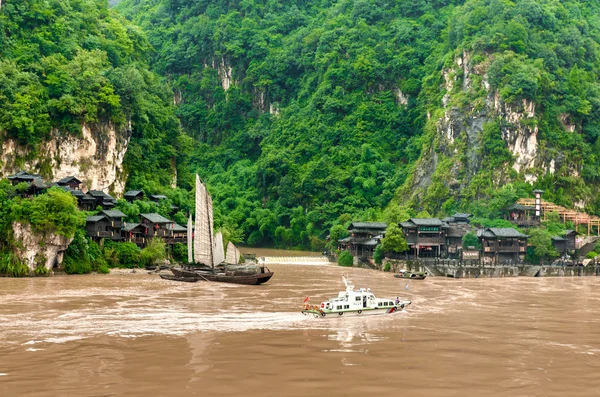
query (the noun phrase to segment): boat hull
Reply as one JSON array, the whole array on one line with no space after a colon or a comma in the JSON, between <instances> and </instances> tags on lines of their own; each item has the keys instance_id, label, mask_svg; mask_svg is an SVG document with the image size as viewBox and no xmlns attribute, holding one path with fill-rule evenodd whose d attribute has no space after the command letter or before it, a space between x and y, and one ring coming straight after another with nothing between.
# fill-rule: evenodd
<instances>
[{"instance_id":1,"label":"boat hull","mask_svg":"<svg viewBox=\"0 0 600 397\"><path fill-rule=\"evenodd\" d=\"M259 273L248 275L228 275L225 273L219 273L211 271L198 271L176 268L171 269L174 276L179 277L194 279L194 278L198 281L204 281L219 282L248 285L257 285L265 283L270 280L274 273L272 272Z\"/></svg>"},{"instance_id":2,"label":"boat hull","mask_svg":"<svg viewBox=\"0 0 600 397\"><path fill-rule=\"evenodd\" d=\"M187 282L195 282L199 281L199 279L195 277L183 277L172 275L165 275L161 274L160 276L163 280L164 279L172 281Z\"/></svg>"},{"instance_id":3,"label":"boat hull","mask_svg":"<svg viewBox=\"0 0 600 397\"><path fill-rule=\"evenodd\" d=\"M394 275L394 277L399 278L415 280L422 280L426 278L426 275L422 274L418 274L412 273L405 275L397 273L397 274Z\"/></svg>"},{"instance_id":4,"label":"boat hull","mask_svg":"<svg viewBox=\"0 0 600 397\"><path fill-rule=\"evenodd\" d=\"M411 304L411 301L401 301L398 305L387 308L365 308L362 310L345 310L341 311L327 310L322 310L315 308L302 310L302 314L309 316L311 315L317 318L338 318L351 316L352 317L359 317L381 315L386 315L395 314L403 311L405 307Z\"/></svg>"}]
</instances>

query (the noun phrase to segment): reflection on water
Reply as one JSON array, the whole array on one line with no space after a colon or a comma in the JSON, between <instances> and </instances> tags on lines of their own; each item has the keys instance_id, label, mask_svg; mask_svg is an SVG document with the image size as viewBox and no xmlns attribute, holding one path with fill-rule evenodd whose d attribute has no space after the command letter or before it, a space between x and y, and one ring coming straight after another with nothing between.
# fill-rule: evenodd
<instances>
[{"instance_id":1,"label":"reflection on water","mask_svg":"<svg viewBox=\"0 0 600 397\"><path fill-rule=\"evenodd\" d=\"M538 396L588 396L600 394L596 371L600 366L600 317L597 309L600 302L600 282L595 278L540 278L455 280L434 277L421 281L396 280L391 274L362 269L316 266L270 265L276 273L271 282L260 286L243 286L213 283L179 283L163 280L154 275L73 276L22 280L0 279L0 395L5 396L234 396L378 395L449 396ZM407 310L393 316L322 318L305 317L298 312L306 295L315 303L335 295L342 289L341 274L348 274L357 288L367 287L380 297L402 296L414 302Z\"/></svg>"}]
</instances>

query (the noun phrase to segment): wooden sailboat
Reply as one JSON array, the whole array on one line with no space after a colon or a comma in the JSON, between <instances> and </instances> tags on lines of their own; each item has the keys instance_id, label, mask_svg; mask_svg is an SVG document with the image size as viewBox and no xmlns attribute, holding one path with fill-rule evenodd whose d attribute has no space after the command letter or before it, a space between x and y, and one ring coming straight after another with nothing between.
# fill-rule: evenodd
<instances>
[{"instance_id":1,"label":"wooden sailboat","mask_svg":"<svg viewBox=\"0 0 600 397\"><path fill-rule=\"evenodd\" d=\"M211 281L253 285L265 283L273 276L273 272L264 266L252 265L238 265L240 256L239 251L231 242L227 245L229 258L225 256L222 235L221 231L213 236L213 216L212 199L201 179L196 174L196 217L193 238L193 255L191 255L188 244L188 253L189 257L193 256L193 261L190 261L190 268L185 269L179 268L171 269L175 277L180 278L180 281L190 281L194 279L198 281ZM228 261L236 261L231 263Z\"/></svg>"}]
</instances>

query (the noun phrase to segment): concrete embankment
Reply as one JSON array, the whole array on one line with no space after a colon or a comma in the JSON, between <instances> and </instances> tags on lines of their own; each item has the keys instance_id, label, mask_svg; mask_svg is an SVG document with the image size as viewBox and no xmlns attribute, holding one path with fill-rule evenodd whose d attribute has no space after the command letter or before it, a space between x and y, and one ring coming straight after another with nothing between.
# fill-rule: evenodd
<instances>
[{"instance_id":1,"label":"concrete embankment","mask_svg":"<svg viewBox=\"0 0 600 397\"><path fill-rule=\"evenodd\" d=\"M458 278L481 278L504 277L569 277L600 276L600 264L589 264L585 266L551 266L529 265L508 266L472 265L456 264L451 262L445 263L442 261L436 263L423 261L411 261L385 260L381 266L381 270L389 269L392 272L396 272L401 269L417 272L426 272L431 276Z\"/></svg>"}]
</instances>

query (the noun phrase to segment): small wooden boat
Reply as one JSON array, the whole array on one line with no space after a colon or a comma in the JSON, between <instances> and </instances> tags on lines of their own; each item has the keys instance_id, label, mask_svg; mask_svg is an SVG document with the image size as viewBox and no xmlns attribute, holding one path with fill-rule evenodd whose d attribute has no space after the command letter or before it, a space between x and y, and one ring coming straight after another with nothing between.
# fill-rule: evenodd
<instances>
[{"instance_id":1,"label":"small wooden boat","mask_svg":"<svg viewBox=\"0 0 600 397\"><path fill-rule=\"evenodd\" d=\"M260 271L247 273L226 270L226 268L222 269L212 269L206 270L194 269L172 268L171 271L175 277L180 277L194 279L194 277L198 281L224 282L229 283L249 285L257 285L265 283L273 276L273 272L270 272L268 268L261 266Z\"/></svg>"},{"instance_id":2,"label":"small wooden boat","mask_svg":"<svg viewBox=\"0 0 600 397\"><path fill-rule=\"evenodd\" d=\"M172 281L189 282L196 282L200 280L199 278L195 277L184 277L172 275L165 275L161 274L160 276L163 280L164 279Z\"/></svg>"},{"instance_id":3,"label":"small wooden boat","mask_svg":"<svg viewBox=\"0 0 600 397\"><path fill-rule=\"evenodd\" d=\"M398 273L394 274L394 277L399 278L403 278L417 280L422 280L426 278L428 272L414 273L403 270L402 270Z\"/></svg>"},{"instance_id":4,"label":"small wooden boat","mask_svg":"<svg viewBox=\"0 0 600 397\"><path fill-rule=\"evenodd\" d=\"M387 314L393 314L403 310L407 306L411 304L411 300L400 300L399 297L382 299L375 297L371 290L362 288L355 290L353 285L343 277L346 290L340 292L336 298L329 299L329 301L321 302L320 305L311 305L307 304L308 298L306 300L302 312L305 315L312 315L315 317L325 317L329 315L336 317L343 316L361 316Z\"/></svg>"}]
</instances>

